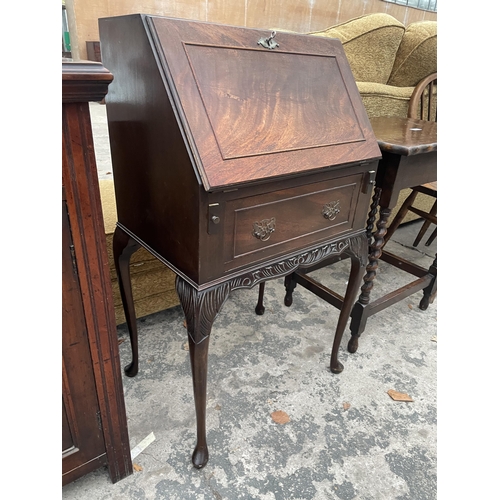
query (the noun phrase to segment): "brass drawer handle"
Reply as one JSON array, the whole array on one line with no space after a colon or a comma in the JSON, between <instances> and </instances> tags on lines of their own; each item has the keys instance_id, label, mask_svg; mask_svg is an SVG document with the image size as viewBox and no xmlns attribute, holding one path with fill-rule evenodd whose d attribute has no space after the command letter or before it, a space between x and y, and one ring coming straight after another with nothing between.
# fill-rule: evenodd
<instances>
[{"instance_id":1,"label":"brass drawer handle","mask_svg":"<svg viewBox=\"0 0 500 500\"><path fill-rule=\"evenodd\" d=\"M338 200L326 204L323 206L322 213L323 217L328 220L333 221L340 212L341 211L340 206L340 201Z\"/></svg>"},{"instance_id":2,"label":"brass drawer handle","mask_svg":"<svg viewBox=\"0 0 500 500\"><path fill-rule=\"evenodd\" d=\"M274 217L270 219L265 219L259 222L254 222L252 235L262 241L267 241L275 230L276 221Z\"/></svg>"}]
</instances>

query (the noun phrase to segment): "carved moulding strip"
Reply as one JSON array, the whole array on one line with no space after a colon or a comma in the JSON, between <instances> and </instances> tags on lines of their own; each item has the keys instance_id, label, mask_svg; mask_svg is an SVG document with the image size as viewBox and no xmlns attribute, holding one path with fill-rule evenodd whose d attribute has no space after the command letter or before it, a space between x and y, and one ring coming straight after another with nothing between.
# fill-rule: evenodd
<instances>
[{"instance_id":1,"label":"carved moulding strip","mask_svg":"<svg viewBox=\"0 0 500 500\"><path fill-rule=\"evenodd\" d=\"M277 262L243 274L213 287L204 290L198 291L188 283L180 276L176 276L176 287L186 318L188 329L188 333L194 343L198 344L204 341L210 334L212 323L232 290L243 288L251 288L260 282L285 276L300 268L307 268L332 256L345 254L359 259L362 267L366 267L368 259L367 250L367 239L366 232L358 235L334 242Z\"/></svg>"}]
</instances>

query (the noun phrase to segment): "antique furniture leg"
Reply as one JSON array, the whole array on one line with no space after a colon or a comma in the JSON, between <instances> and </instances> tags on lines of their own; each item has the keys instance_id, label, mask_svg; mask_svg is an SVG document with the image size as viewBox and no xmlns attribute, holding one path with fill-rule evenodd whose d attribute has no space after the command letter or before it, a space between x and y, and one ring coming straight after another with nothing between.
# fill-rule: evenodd
<instances>
[{"instance_id":1,"label":"antique furniture leg","mask_svg":"<svg viewBox=\"0 0 500 500\"><path fill-rule=\"evenodd\" d=\"M433 241L434 241L437 236L437 228L435 228L431 235L425 244L425 246L430 246Z\"/></svg>"},{"instance_id":2,"label":"antique furniture leg","mask_svg":"<svg viewBox=\"0 0 500 500\"><path fill-rule=\"evenodd\" d=\"M385 237L384 245L388 242L407 214L408 212L408 207L410 207L415 200L418 193L416 190L412 190L411 194L406 198L391 224L387 230Z\"/></svg>"},{"instance_id":3,"label":"antique furniture leg","mask_svg":"<svg viewBox=\"0 0 500 500\"><path fill-rule=\"evenodd\" d=\"M132 361L124 369L125 374L130 377L134 377L138 371L138 336L137 325L130 276L130 258L141 246L124 231L119 226L114 230L113 241L113 252L116 271L118 279L120 292L125 315L130 337L132 352Z\"/></svg>"},{"instance_id":4,"label":"antique furniture leg","mask_svg":"<svg viewBox=\"0 0 500 500\"><path fill-rule=\"evenodd\" d=\"M337 324L331 356L330 368L333 373L341 373L344 367L338 360L338 353L342 337L353 307L366 268L368 253L368 235L364 233L348 240L348 245L338 254L328 259L326 265L330 265L349 256L351 260L351 271L345 296L341 297L334 292L328 289L309 276L299 270L293 272L285 276L285 286L286 290L285 305L291 306L293 298L293 291L297 284L300 284L313 293L340 310L340 314ZM311 270L323 267L314 262L302 266Z\"/></svg>"},{"instance_id":5,"label":"antique furniture leg","mask_svg":"<svg viewBox=\"0 0 500 500\"><path fill-rule=\"evenodd\" d=\"M286 290L286 292L284 300L284 304L288 307L292 306L293 300L293 292L297 285L297 282L296 282L294 273L290 273L292 274L286 276L284 281L284 285Z\"/></svg>"},{"instance_id":6,"label":"antique furniture leg","mask_svg":"<svg viewBox=\"0 0 500 500\"><path fill-rule=\"evenodd\" d=\"M258 302L255 308L255 311L257 315L263 315L265 311L265 308L263 304L263 300L265 288L265 282L263 282L259 284L259 289Z\"/></svg>"},{"instance_id":7,"label":"antique furniture leg","mask_svg":"<svg viewBox=\"0 0 500 500\"><path fill-rule=\"evenodd\" d=\"M425 219L423 224L413 244L413 246L417 247L422 238L430 226L431 224L431 220L427 219ZM437 212L437 200L436 200L433 205L429 213L429 216L436 216ZM426 244L428 247L427 243Z\"/></svg>"},{"instance_id":8,"label":"antique furniture leg","mask_svg":"<svg viewBox=\"0 0 500 500\"><path fill-rule=\"evenodd\" d=\"M370 252L368 258L369 262L366 268L366 275L363 277L364 283L361 288L361 293L358 300L354 306L351 314L352 318L350 326L351 334L351 338L348 344L348 351L354 354L357 350L359 337L365 328L368 315L364 311L370 300L370 295L378 267L378 262L382 254L382 248L384 244L384 237L386 233L386 225L391 212L391 208L381 208L380 213L380 217L376 224L377 230L373 235L373 241L370 245ZM380 199L381 192L381 188L376 188L374 194L374 199Z\"/></svg>"},{"instance_id":9,"label":"antique furniture leg","mask_svg":"<svg viewBox=\"0 0 500 500\"><path fill-rule=\"evenodd\" d=\"M424 295L421 300L419 306L420 310L426 310L431 302L432 303L435 297L437 290L437 254L434 260L429 269L429 273L434 277L431 282L423 291Z\"/></svg>"},{"instance_id":10,"label":"antique furniture leg","mask_svg":"<svg viewBox=\"0 0 500 500\"><path fill-rule=\"evenodd\" d=\"M292 294L295 287L296 287L296 283L293 278L295 273L290 273L292 274L286 276L284 282L286 293L284 301L285 305L289 307L292 304L293 300ZM255 312L259 315L263 315L265 311L265 308L263 304L263 300L265 287L265 282L261 282L259 286L259 291L258 302L255 308Z\"/></svg>"},{"instance_id":11,"label":"antique furniture leg","mask_svg":"<svg viewBox=\"0 0 500 500\"><path fill-rule=\"evenodd\" d=\"M368 252L368 238L358 238L358 245L349 247L349 253L351 257L351 269L348 284L337 324L331 356L330 369L332 372L337 374L342 372L344 368L342 364L338 361L338 353L342 337L353 307L363 276L366 264L366 255Z\"/></svg>"},{"instance_id":12,"label":"antique furniture leg","mask_svg":"<svg viewBox=\"0 0 500 500\"><path fill-rule=\"evenodd\" d=\"M231 288L227 282L205 290L199 291L179 276L176 276L176 289L186 318L192 375L197 426L197 442L192 455L192 462L195 468L201 468L205 466L209 457L208 447L206 439L206 405L207 369L209 338L213 323L222 305L229 294Z\"/></svg>"},{"instance_id":13,"label":"antique furniture leg","mask_svg":"<svg viewBox=\"0 0 500 500\"><path fill-rule=\"evenodd\" d=\"M192 463L197 469L205 466L209 458L206 436L206 400L208 352L209 338L214 320L231 291L240 288L251 288L268 280L285 276L288 280L298 268L306 268L314 266L319 262L337 255L339 261L342 254L349 256L352 261L350 278L335 335L331 359L331 368L334 373L340 373L343 368L337 358L340 342L365 269L368 250L366 232L337 242L327 243L321 247L282 260L271 265L236 276L230 280L203 290L198 290L179 275L176 278L176 288L186 319L188 334L197 426L197 441L192 457Z\"/></svg>"}]
</instances>

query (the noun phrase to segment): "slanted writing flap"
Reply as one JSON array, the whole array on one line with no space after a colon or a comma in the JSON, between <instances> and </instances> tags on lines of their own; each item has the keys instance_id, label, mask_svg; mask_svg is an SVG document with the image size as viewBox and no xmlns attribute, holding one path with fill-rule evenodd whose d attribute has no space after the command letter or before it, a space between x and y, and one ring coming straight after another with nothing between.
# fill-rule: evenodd
<instances>
[{"instance_id":1,"label":"slanted writing flap","mask_svg":"<svg viewBox=\"0 0 500 500\"><path fill-rule=\"evenodd\" d=\"M257 42L272 35L267 31L149 16L148 21L168 85L206 190L210 190L323 168L379 158L380 152L340 42L334 39L279 33L271 40L279 45L272 50Z\"/></svg>"}]
</instances>

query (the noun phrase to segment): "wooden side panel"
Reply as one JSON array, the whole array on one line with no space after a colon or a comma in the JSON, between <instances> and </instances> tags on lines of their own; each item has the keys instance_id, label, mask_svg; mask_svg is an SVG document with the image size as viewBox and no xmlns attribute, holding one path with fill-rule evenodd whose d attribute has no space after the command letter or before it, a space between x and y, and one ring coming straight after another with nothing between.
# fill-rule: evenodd
<instances>
[{"instance_id":1,"label":"wooden side panel","mask_svg":"<svg viewBox=\"0 0 500 500\"><path fill-rule=\"evenodd\" d=\"M207 6L206 20L210 22L239 26L246 26L247 10L247 0L209 0ZM201 17L200 20L204 20Z\"/></svg>"},{"instance_id":2,"label":"wooden side panel","mask_svg":"<svg viewBox=\"0 0 500 500\"><path fill-rule=\"evenodd\" d=\"M108 259L106 249L104 227L98 184L88 102L74 103L63 103L62 130L63 167L62 172L74 247L74 256L79 279L86 330L92 361L93 372L98 400L106 453L106 461L112 481L114 482L132 473L128 432L122 383Z\"/></svg>"},{"instance_id":3,"label":"wooden side panel","mask_svg":"<svg viewBox=\"0 0 500 500\"><path fill-rule=\"evenodd\" d=\"M84 59L86 41L99 39L98 19L113 16L118 16L140 12L145 14L166 16L203 21L215 22L235 26L242 26L266 29L281 29L303 33L322 30L326 28L372 12L386 12L405 24L421 20L437 20L437 14L399 5L392 4L379 0L297 0L285 2L281 0L197 0L141 0L139 7L136 0L115 0L111 3L100 0L85 0L85 2L72 2L68 0L66 4L71 27L71 39L75 57L79 55Z\"/></svg>"},{"instance_id":4,"label":"wooden side panel","mask_svg":"<svg viewBox=\"0 0 500 500\"><path fill-rule=\"evenodd\" d=\"M62 344L63 366L62 380L63 408L63 436L62 463L63 483L80 474L79 467L85 467L85 473L90 469L98 467L106 463L104 440L99 420L99 405L96 390L89 344L86 332L86 325L78 277L73 262L73 247L66 203L63 200L62 215L62 300L63 304L62 319Z\"/></svg>"},{"instance_id":5,"label":"wooden side panel","mask_svg":"<svg viewBox=\"0 0 500 500\"><path fill-rule=\"evenodd\" d=\"M300 33L308 31L310 23L310 8L309 3L302 0L288 0L286 3L281 0L253 0L250 2L247 0L247 11L246 26L264 29L281 28Z\"/></svg>"},{"instance_id":6,"label":"wooden side panel","mask_svg":"<svg viewBox=\"0 0 500 500\"><path fill-rule=\"evenodd\" d=\"M310 26L305 32L319 31L339 23L339 2L330 0L316 0L311 3L310 22ZM358 4L358 13L360 8Z\"/></svg>"},{"instance_id":7,"label":"wooden side panel","mask_svg":"<svg viewBox=\"0 0 500 500\"><path fill-rule=\"evenodd\" d=\"M103 63L115 75L106 99L111 154L113 165L118 222L167 261L175 264L178 271L193 280L198 280L198 249L199 193L201 188L190 156L186 147L188 140L169 96L168 83L162 79L142 17L135 15L100 20L100 32Z\"/></svg>"},{"instance_id":8,"label":"wooden side panel","mask_svg":"<svg viewBox=\"0 0 500 500\"><path fill-rule=\"evenodd\" d=\"M348 92L342 78L336 57L321 56L253 50L242 50L213 46L186 45L186 50L197 86L221 155L225 160L336 145L365 140L353 108L345 103L350 104ZM324 75L338 85L324 85ZM215 61L217 72L213 70Z\"/></svg>"}]
</instances>

